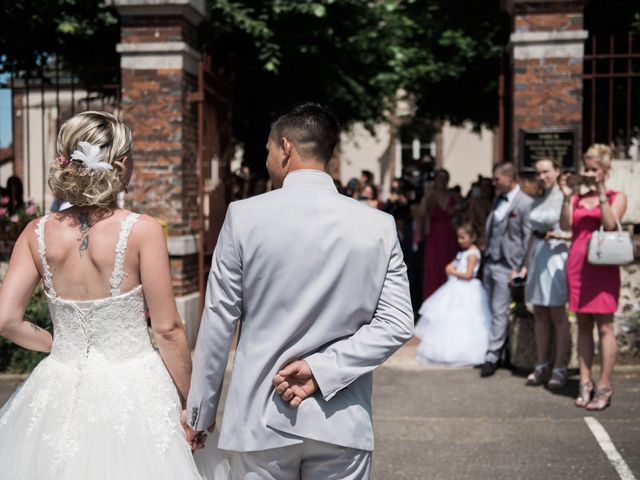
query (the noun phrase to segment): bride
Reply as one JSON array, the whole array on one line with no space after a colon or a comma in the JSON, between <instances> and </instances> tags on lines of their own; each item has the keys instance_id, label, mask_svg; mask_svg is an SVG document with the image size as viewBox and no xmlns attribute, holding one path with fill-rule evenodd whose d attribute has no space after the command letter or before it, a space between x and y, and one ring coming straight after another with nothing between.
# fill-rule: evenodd
<instances>
[{"instance_id":1,"label":"bride","mask_svg":"<svg viewBox=\"0 0 640 480\"><path fill-rule=\"evenodd\" d=\"M24 348L50 353L0 410L0 461L3 479L201 479L180 421L181 407L188 394L191 364L187 342L173 296L166 245L161 227L153 218L116 208L116 195L127 187L132 172L131 135L129 128L110 113L84 112L68 120L61 128L57 142L58 156L51 166L49 184L55 196L74 205L66 210L36 219L27 226L16 243L0 293L0 334ZM28 300L42 277L54 327L54 336L23 318ZM150 342L145 315L145 302L150 313L151 327L159 355Z\"/></svg>"}]
</instances>

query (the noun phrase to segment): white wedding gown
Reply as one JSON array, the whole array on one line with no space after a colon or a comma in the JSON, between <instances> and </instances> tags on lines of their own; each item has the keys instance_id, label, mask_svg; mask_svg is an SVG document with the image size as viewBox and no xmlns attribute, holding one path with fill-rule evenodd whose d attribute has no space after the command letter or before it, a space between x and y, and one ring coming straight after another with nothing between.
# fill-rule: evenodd
<instances>
[{"instance_id":1,"label":"white wedding gown","mask_svg":"<svg viewBox=\"0 0 640 480\"><path fill-rule=\"evenodd\" d=\"M0 478L15 480L40 480L44 479L83 480L201 479L180 423L180 402L175 386L158 353L151 344L146 323L144 298L141 285L125 293L120 293L124 255L130 230L139 215L130 213L122 223L111 284L112 296L103 299L87 301L66 300L56 295L45 256L44 228L47 217L43 217L37 228L39 250L45 275L43 279L54 328L54 339L50 355L41 362L29 377L0 410Z\"/></svg>"}]
</instances>

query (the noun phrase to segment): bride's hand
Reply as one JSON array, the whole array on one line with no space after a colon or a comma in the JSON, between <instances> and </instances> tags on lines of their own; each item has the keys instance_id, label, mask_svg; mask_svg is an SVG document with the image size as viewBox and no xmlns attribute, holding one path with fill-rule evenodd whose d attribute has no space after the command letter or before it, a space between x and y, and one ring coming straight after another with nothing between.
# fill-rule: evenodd
<instances>
[{"instance_id":1,"label":"bride's hand","mask_svg":"<svg viewBox=\"0 0 640 480\"><path fill-rule=\"evenodd\" d=\"M203 431L195 431L188 425L187 420L187 414L186 410L182 410L181 413L180 418L182 426L185 431L186 440L191 448L192 452L194 452L204 447L206 442L207 436ZM215 421L207 430L210 432L212 432L215 426Z\"/></svg>"}]
</instances>

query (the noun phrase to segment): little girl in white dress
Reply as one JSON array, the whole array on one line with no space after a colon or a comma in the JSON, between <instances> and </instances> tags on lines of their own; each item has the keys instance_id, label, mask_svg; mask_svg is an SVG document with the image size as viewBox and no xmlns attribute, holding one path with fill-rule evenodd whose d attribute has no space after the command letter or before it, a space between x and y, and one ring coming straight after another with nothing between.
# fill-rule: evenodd
<instances>
[{"instance_id":1,"label":"little girl in white dress","mask_svg":"<svg viewBox=\"0 0 640 480\"><path fill-rule=\"evenodd\" d=\"M488 346L491 317L487 295L481 282L477 277L481 261L481 252L475 244L477 237L472 224L465 224L457 229L458 243L462 249L445 270L448 276L448 281L424 302L419 311L421 316L414 333L422 340L417 352L417 360L426 363L440 363L454 366L475 365L483 363Z\"/></svg>"}]
</instances>

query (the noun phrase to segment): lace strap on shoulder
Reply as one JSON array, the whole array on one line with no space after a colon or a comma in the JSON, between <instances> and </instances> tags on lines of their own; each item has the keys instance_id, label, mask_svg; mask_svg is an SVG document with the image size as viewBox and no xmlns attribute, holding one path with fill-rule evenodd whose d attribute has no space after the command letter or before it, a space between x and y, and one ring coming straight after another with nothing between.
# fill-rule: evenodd
<instances>
[{"instance_id":1,"label":"lace strap on shoulder","mask_svg":"<svg viewBox=\"0 0 640 480\"><path fill-rule=\"evenodd\" d=\"M55 296L56 295L52 284L52 277L46 258L46 249L44 237L44 230L45 224L49 217L49 215L45 215L39 220L36 228L36 232L38 245L38 249L43 270L43 282L46 289L49 293Z\"/></svg>"},{"instance_id":2,"label":"lace strap on shoulder","mask_svg":"<svg viewBox=\"0 0 640 480\"><path fill-rule=\"evenodd\" d=\"M110 280L111 292L112 297L120 294L120 287L124 273L123 267L128 238L133 225L138 219L140 215L135 213L131 213L122 221L118 241L116 248L116 255L114 267Z\"/></svg>"}]
</instances>

